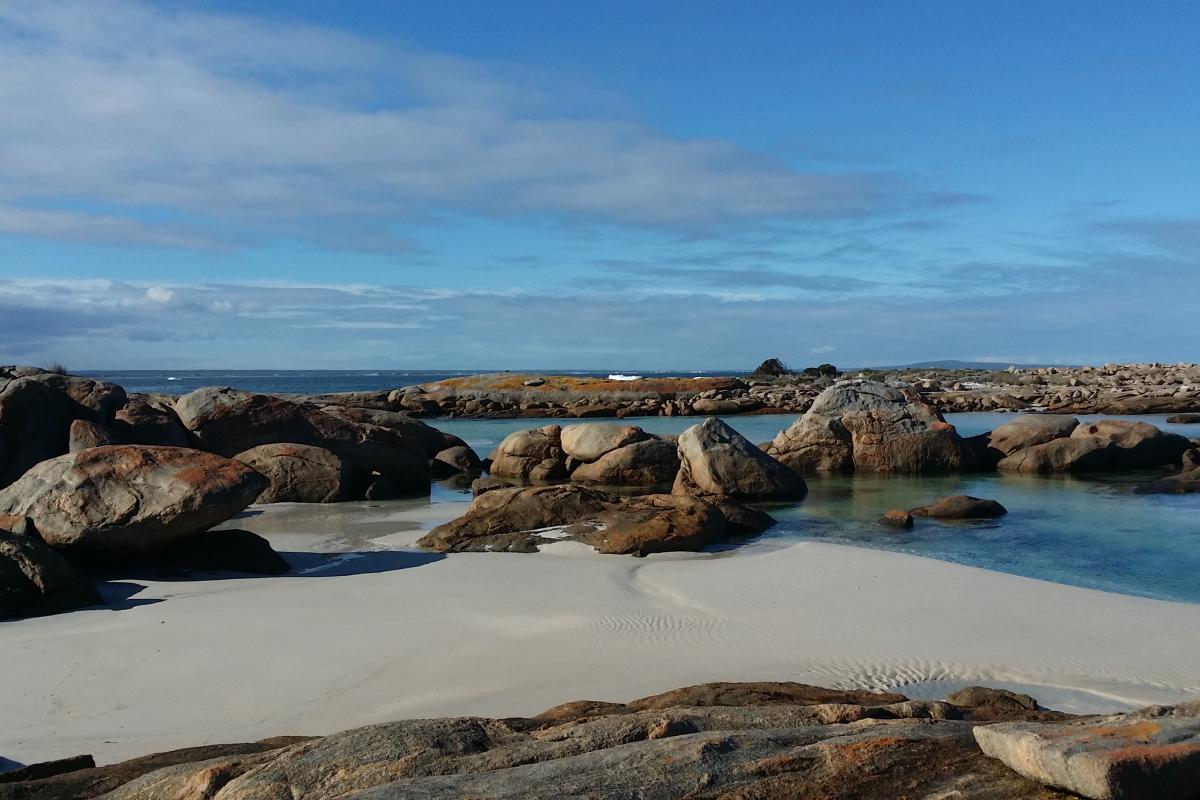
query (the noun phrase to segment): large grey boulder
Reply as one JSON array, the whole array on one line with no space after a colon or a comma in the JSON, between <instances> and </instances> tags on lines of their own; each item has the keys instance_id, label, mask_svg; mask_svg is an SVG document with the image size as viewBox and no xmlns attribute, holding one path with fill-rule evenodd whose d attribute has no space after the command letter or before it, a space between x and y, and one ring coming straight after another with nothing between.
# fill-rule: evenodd
<instances>
[{"instance_id":1,"label":"large grey boulder","mask_svg":"<svg viewBox=\"0 0 1200 800\"><path fill-rule=\"evenodd\" d=\"M767 448L767 453L799 472L845 472L922 473L956 471L975 466L957 431L915 391L866 380L841 381L823 391L804 415L774 439Z\"/></svg>"},{"instance_id":2,"label":"large grey boulder","mask_svg":"<svg viewBox=\"0 0 1200 800\"><path fill-rule=\"evenodd\" d=\"M744 500L797 499L806 495L807 488L803 479L796 471L766 454L718 418L708 418L703 423L689 427L679 436L677 445L680 465L672 493L732 498Z\"/></svg>"},{"instance_id":3,"label":"large grey boulder","mask_svg":"<svg viewBox=\"0 0 1200 800\"><path fill-rule=\"evenodd\" d=\"M315 406L282 398L216 387L197 390L178 399L175 408L181 421L204 449L229 457L264 444L292 443L325 448L344 458L354 471L356 482L366 485L375 474L385 476L400 494L428 494L430 478L429 460L437 451L430 450L432 440L441 435L419 421L406 418L401 426L389 427L347 418L339 407L338 415L327 413Z\"/></svg>"},{"instance_id":4,"label":"large grey boulder","mask_svg":"<svg viewBox=\"0 0 1200 800\"><path fill-rule=\"evenodd\" d=\"M582 464L572 471L571 480L575 482L615 486L637 486L648 487L671 485L675 479L680 463L676 444L659 438L646 438L609 450L594 461Z\"/></svg>"},{"instance_id":5,"label":"large grey boulder","mask_svg":"<svg viewBox=\"0 0 1200 800\"><path fill-rule=\"evenodd\" d=\"M238 454L234 457L268 479L269 484L256 500L261 503L295 502L300 503L330 503L349 499L352 492L352 477L349 465L343 458L324 448L291 443L261 445Z\"/></svg>"},{"instance_id":6,"label":"large grey boulder","mask_svg":"<svg viewBox=\"0 0 1200 800\"><path fill-rule=\"evenodd\" d=\"M976 727L973 732L982 752L1032 780L1097 800L1194 800L1200 793L1200 702L1173 707L1151 707L1135 712L1096 719L1057 723L1015 722Z\"/></svg>"},{"instance_id":7,"label":"large grey boulder","mask_svg":"<svg viewBox=\"0 0 1200 800\"><path fill-rule=\"evenodd\" d=\"M89 578L66 560L63 556L46 545L34 536L10 532L0 525L0 619L20 618L50 614L103 603L102 599Z\"/></svg>"},{"instance_id":8,"label":"large grey boulder","mask_svg":"<svg viewBox=\"0 0 1200 800\"><path fill-rule=\"evenodd\" d=\"M0 493L0 514L29 517L43 541L55 547L103 557L145 554L209 528L235 515L253 502L268 485L266 478L238 461L191 449L126 445L94 448L44 461Z\"/></svg>"},{"instance_id":9,"label":"large grey boulder","mask_svg":"<svg viewBox=\"0 0 1200 800\"><path fill-rule=\"evenodd\" d=\"M542 428L518 431L509 434L497 447L491 457L490 473L496 477L534 483L561 480L567 478L566 454L562 447L561 436L562 428L557 425L549 425Z\"/></svg>"},{"instance_id":10,"label":"large grey boulder","mask_svg":"<svg viewBox=\"0 0 1200 800\"><path fill-rule=\"evenodd\" d=\"M607 454L615 450L637 442L649 439L649 435L639 427L606 423L583 423L563 427L560 434L561 446L566 455L578 462L589 463L597 461Z\"/></svg>"}]
</instances>

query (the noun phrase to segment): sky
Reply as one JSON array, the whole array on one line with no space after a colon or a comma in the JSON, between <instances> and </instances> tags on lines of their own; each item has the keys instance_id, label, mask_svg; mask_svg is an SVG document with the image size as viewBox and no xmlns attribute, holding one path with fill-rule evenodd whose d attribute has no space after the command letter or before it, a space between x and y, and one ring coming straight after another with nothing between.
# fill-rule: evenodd
<instances>
[{"instance_id":1,"label":"sky","mask_svg":"<svg viewBox=\"0 0 1200 800\"><path fill-rule=\"evenodd\" d=\"M64 364L73 369L749 369L771 356L798 367L824 362L856 366L947 359L1032 363L1179 362L1200 359L1200 4L1189 2L790 2L443 0L433 3L210 0L0 0L0 363Z\"/></svg>"}]
</instances>

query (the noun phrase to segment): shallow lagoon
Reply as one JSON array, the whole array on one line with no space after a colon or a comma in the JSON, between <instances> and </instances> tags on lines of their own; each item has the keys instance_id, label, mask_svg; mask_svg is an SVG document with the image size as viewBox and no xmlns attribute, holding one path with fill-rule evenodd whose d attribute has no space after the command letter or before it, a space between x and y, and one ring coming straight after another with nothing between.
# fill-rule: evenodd
<instances>
[{"instance_id":1,"label":"shallow lagoon","mask_svg":"<svg viewBox=\"0 0 1200 800\"><path fill-rule=\"evenodd\" d=\"M1129 487L1154 475L1132 474L1092 479L1068 476L1043 478L1011 475L988 475L913 477L809 477L810 495L801 503L771 506L769 510L781 523L762 536L738 547L757 550L804 539L899 551L1056 582L1161 599L1200 602L1200 495L1133 495ZM1006 506L1010 514L996 521L953 523L919 520L913 531L896 531L878 526L875 521L888 508L910 508L949 494L967 494L996 499ZM433 420L434 425L463 438L484 455L511 431L564 420L519 419L515 420ZM754 442L766 441L796 418L792 415L726 417L726 421ZM982 433L1012 419L1012 414L947 414L964 436ZM626 420L654 433L677 433L698 420L685 417L654 417ZM1167 425L1163 416L1128 417L1191 437L1200 437L1200 425ZM437 490L432 500L460 499L461 495Z\"/></svg>"}]
</instances>

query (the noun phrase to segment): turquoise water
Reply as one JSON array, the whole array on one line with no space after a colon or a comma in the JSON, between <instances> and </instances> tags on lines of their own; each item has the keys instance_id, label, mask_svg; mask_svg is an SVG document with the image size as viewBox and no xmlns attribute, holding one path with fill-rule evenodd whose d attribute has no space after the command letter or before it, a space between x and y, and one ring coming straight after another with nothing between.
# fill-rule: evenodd
<instances>
[{"instance_id":1,"label":"turquoise water","mask_svg":"<svg viewBox=\"0 0 1200 800\"><path fill-rule=\"evenodd\" d=\"M1200 602L1200 495L1133 495L1128 488L1154 474L1135 474L1094 478L987 475L928 477L810 477L808 497L801 503L768 507L780 524L746 546L754 549L775 547L798 540L815 540L898 551L1077 586L1171 600ZM920 520L912 531L896 531L878 526L875 521L887 508L910 508L952 493L994 498L1006 506L1010 514L995 521L948 523ZM510 431L547 424L550 420L441 420L434 425L460 436L485 455ZM725 420L754 442L765 441L795 419L794 415L730 417ZM947 416L965 436L985 432L1013 417L1005 414L960 414ZM678 433L696 419L656 417L628 421L653 432ZM1200 437L1200 425L1167 425L1162 416L1132 417L1187 436Z\"/></svg>"}]
</instances>

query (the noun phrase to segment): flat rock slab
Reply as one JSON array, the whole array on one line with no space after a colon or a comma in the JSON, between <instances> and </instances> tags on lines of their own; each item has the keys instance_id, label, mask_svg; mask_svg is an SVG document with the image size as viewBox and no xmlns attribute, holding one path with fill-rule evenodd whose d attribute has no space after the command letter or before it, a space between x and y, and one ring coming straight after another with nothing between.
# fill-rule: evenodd
<instances>
[{"instance_id":1,"label":"flat rock slab","mask_svg":"<svg viewBox=\"0 0 1200 800\"><path fill-rule=\"evenodd\" d=\"M1094 800L1193 800L1200 795L1200 703L1190 703L1171 708L1153 707L1129 714L1068 723L1042 723L1016 722L977 727L973 734L984 753L1001 761L1020 774L1047 785L1068 790Z\"/></svg>"}]
</instances>

